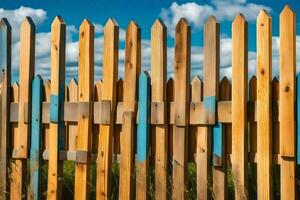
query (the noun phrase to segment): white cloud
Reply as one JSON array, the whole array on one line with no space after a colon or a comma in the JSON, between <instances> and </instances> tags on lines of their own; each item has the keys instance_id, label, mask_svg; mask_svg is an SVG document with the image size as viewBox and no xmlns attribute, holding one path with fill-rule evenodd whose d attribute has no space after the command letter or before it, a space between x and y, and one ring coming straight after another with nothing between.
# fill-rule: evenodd
<instances>
[{"instance_id":1,"label":"white cloud","mask_svg":"<svg viewBox=\"0 0 300 200\"><path fill-rule=\"evenodd\" d=\"M221 22L227 20L233 20L235 16L239 13L243 13L248 21L252 21L256 20L256 18L260 10L265 9L270 12L271 8L264 5L256 4L252 3L248 3L244 0L228 0L224 1L218 0L212 0L210 4L199 4L195 2L190 2L179 4L177 2L173 2L169 8L162 8L160 15L161 19L162 18L169 30L168 34L174 38L174 30L178 21L182 17L186 18L191 25L192 25L194 30L201 29L203 26L206 20L210 15L214 15L220 23Z\"/></svg>"},{"instance_id":2,"label":"white cloud","mask_svg":"<svg viewBox=\"0 0 300 200\"><path fill-rule=\"evenodd\" d=\"M21 21L22 22L26 16L30 16L36 25L39 25L43 23L47 17L47 13L45 10L41 9L35 9L28 7L21 6L21 7L17 9L11 10L0 8L0 18L7 18L13 30L12 33L13 38L13 42L17 42L18 41L20 37L19 33Z\"/></svg>"}]
</instances>

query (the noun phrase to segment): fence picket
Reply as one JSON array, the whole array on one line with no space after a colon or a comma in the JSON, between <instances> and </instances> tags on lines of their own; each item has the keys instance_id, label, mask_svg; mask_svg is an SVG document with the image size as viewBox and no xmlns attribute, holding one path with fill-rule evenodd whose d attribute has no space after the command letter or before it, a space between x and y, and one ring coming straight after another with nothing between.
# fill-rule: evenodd
<instances>
[{"instance_id":1,"label":"fence picket","mask_svg":"<svg viewBox=\"0 0 300 200\"><path fill-rule=\"evenodd\" d=\"M226 151L226 147L228 143L226 141L226 125L221 123L217 123L213 128L213 165L214 163L213 170L213 186L214 198L218 200L225 199L227 199L227 172ZM231 85L229 80L225 77L221 80L219 87L219 97L220 101L227 101L231 99Z\"/></svg>"},{"instance_id":2,"label":"fence picket","mask_svg":"<svg viewBox=\"0 0 300 200\"><path fill-rule=\"evenodd\" d=\"M150 130L150 122L149 118L150 108L150 76L146 71L140 74L139 81L139 91L138 93L139 97L138 102L139 112L138 116L137 135L137 151L136 174L136 199L142 199L146 200L148 196L147 187L148 180L149 160L149 152Z\"/></svg>"},{"instance_id":3,"label":"fence picket","mask_svg":"<svg viewBox=\"0 0 300 200\"><path fill-rule=\"evenodd\" d=\"M129 25L126 32L125 62L124 90L123 105L123 112L124 110L123 118L121 138L121 154L120 173L119 198L122 200L128 200L133 198L134 190L133 192L134 182L134 171L133 173L134 165L134 126L135 122L137 93L138 77L140 73L141 65L141 36L140 29L136 23L132 21Z\"/></svg>"},{"instance_id":4,"label":"fence picket","mask_svg":"<svg viewBox=\"0 0 300 200\"><path fill-rule=\"evenodd\" d=\"M114 121L114 113L116 109L117 82L118 74L118 47L119 29L118 25L114 19L109 19L105 26L104 30L104 34L103 71L103 88L106 88L102 91L101 98L103 100L111 100L111 123L108 125L100 125L99 132L98 154L97 173L98 174L97 181L97 199L110 199L110 179L112 160L112 149Z\"/></svg>"},{"instance_id":5,"label":"fence picket","mask_svg":"<svg viewBox=\"0 0 300 200\"><path fill-rule=\"evenodd\" d=\"M296 195L295 186L295 181L296 165L295 161L296 151L296 143L295 136L296 138L295 127L295 100L296 58L296 16L293 10L289 6L285 6L283 10L280 15L280 85L280 103L279 108L280 134L280 151L281 159L280 163L281 175L281 199L295 199Z\"/></svg>"},{"instance_id":6,"label":"fence picket","mask_svg":"<svg viewBox=\"0 0 300 200\"><path fill-rule=\"evenodd\" d=\"M11 187L11 192L15 193L14 196L15 199L22 199L25 194L26 197L26 187L25 182L26 177L27 161L28 146L30 133L30 124L25 123L25 107L27 102L27 108L28 112L26 117L29 119L31 118L31 83L33 79L34 71L35 42L35 26L31 18L26 17L21 25L20 34L20 76L19 97L19 101L18 130L14 137L14 147L12 155L15 160L13 160L12 174L17 184L14 185L17 187Z\"/></svg>"},{"instance_id":7,"label":"fence picket","mask_svg":"<svg viewBox=\"0 0 300 200\"><path fill-rule=\"evenodd\" d=\"M83 112L88 114L83 114L79 113L78 126L78 134L76 150L76 154L80 152L87 155L91 153L92 122L92 113L93 107L90 102L93 102L93 94L94 86L93 88L94 70L94 26L85 18L80 27L79 36L79 60L78 64L79 71L78 75L79 79L78 88L78 92L79 96L78 101L81 102L89 102L88 106L81 109L88 109ZM75 171L75 199L87 199L89 196L89 159L86 163L82 163L76 160Z\"/></svg>"},{"instance_id":8,"label":"fence picket","mask_svg":"<svg viewBox=\"0 0 300 200\"><path fill-rule=\"evenodd\" d=\"M38 75L33 79L32 86L32 108L31 131L31 137L30 160L30 186L28 194L28 198L31 199L37 200L41 198L41 149L42 127L42 114L43 86L43 82L42 77Z\"/></svg>"},{"instance_id":9,"label":"fence picket","mask_svg":"<svg viewBox=\"0 0 300 200\"><path fill-rule=\"evenodd\" d=\"M166 45L167 33L166 27L161 20L156 20L152 26L151 31L151 73L152 97L152 102L158 102L162 103L166 102L166 98L167 94L166 92L167 82L166 83L167 75L167 43ZM167 198L167 185L168 151L168 132L166 123L160 125L156 125L153 127L155 136L155 175L155 184L156 188L155 195L156 199L162 199L162 200Z\"/></svg>"},{"instance_id":10,"label":"fence picket","mask_svg":"<svg viewBox=\"0 0 300 200\"><path fill-rule=\"evenodd\" d=\"M67 143L68 141L68 151L76 151L77 141L77 134L78 130L77 123L72 122L68 122L67 126L68 138ZM68 86L68 101L71 102L78 102L78 85L76 80L72 78Z\"/></svg>"},{"instance_id":11,"label":"fence picket","mask_svg":"<svg viewBox=\"0 0 300 200\"><path fill-rule=\"evenodd\" d=\"M12 199L17 199L19 194L17 193L12 192L12 191L16 191L19 187L20 183L18 181L22 180L17 175L21 172L17 171L19 170L19 167L13 162L11 162L10 165L11 172L10 177L10 192L9 198ZM17 103L19 100L19 86L17 82L16 82L12 85L11 98L11 102ZM11 147L14 148L14 147L15 141L14 143L14 138L17 134L18 128L18 123L16 122L12 123L10 123L11 139Z\"/></svg>"},{"instance_id":12,"label":"fence picket","mask_svg":"<svg viewBox=\"0 0 300 200\"><path fill-rule=\"evenodd\" d=\"M50 103L50 119L49 142L49 155L48 180L47 199L52 200L61 199L62 191L62 172L63 162L59 158L59 151L64 149L63 133L63 129L64 125L61 118L62 106L65 96L65 58L66 26L64 22L61 17L57 16L54 20L51 27L52 40L51 45L51 80Z\"/></svg>"},{"instance_id":13,"label":"fence picket","mask_svg":"<svg viewBox=\"0 0 300 200\"><path fill-rule=\"evenodd\" d=\"M247 131L248 127L247 114L248 88L248 79L247 75L248 71L248 51L247 47L248 43L248 24L243 15L239 14L237 16L232 24L232 83L233 90L232 97L232 156L231 158L233 178L235 189L235 199L243 199L248 198L247 172L248 154L248 135Z\"/></svg>"},{"instance_id":14,"label":"fence picket","mask_svg":"<svg viewBox=\"0 0 300 200\"><path fill-rule=\"evenodd\" d=\"M187 161L188 155L187 142L188 125L187 127L189 112L189 108L188 103L190 99L190 27L185 19L181 18L176 27L175 39L174 72L174 119L173 142L173 198L176 199L186 199L187 197L186 189L187 179Z\"/></svg>"},{"instance_id":15,"label":"fence picket","mask_svg":"<svg viewBox=\"0 0 300 200\"><path fill-rule=\"evenodd\" d=\"M265 10L264 10L259 13L257 20L257 88L257 155L257 184L258 199L272 199L272 155L272 133L271 129L272 125L272 118L271 95L271 86L272 66L271 62L272 54L272 39L271 18Z\"/></svg>"},{"instance_id":16,"label":"fence picket","mask_svg":"<svg viewBox=\"0 0 300 200\"><path fill-rule=\"evenodd\" d=\"M0 64L2 72L1 77L2 86L1 91L1 119L0 128L1 132L0 157L0 180L2 180L0 184L0 195L1 199L6 199L7 195L7 191L9 191L8 176L9 161L10 147L10 127L8 119L10 118L10 106L9 104L11 96L11 90L10 92L11 84L11 36L12 38L11 31L11 27L6 18L2 18L0 22Z\"/></svg>"}]
</instances>

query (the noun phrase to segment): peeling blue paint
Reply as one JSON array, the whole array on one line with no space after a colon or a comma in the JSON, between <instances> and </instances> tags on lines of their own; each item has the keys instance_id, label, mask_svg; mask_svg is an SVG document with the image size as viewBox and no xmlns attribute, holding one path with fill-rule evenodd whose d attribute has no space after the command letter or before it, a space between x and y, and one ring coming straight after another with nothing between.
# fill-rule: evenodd
<instances>
[{"instance_id":1,"label":"peeling blue paint","mask_svg":"<svg viewBox=\"0 0 300 200\"><path fill-rule=\"evenodd\" d=\"M139 109L138 118L137 139L137 158L139 162L143 162L147 159L149 144L150 125L149 121L150 107L150 77L148 73L146 72L142 72L139 78L139 89L138 93L139 97L138 107Z\"/></svg>"}]
</instances>

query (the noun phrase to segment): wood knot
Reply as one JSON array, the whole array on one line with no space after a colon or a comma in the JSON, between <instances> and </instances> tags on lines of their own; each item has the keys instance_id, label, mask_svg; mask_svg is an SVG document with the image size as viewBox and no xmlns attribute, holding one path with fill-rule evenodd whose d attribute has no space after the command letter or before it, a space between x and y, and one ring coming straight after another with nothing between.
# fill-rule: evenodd
<instances>
[{"instance_id":1,"label":"wood knot","mask_svg":"<svg viewBox=\"0 0 300 200\"><path fill-rule=\"evenodd\" d=\"M284 90L285 92L289 92L290 91L290 87L288 86L286 86Z\"/></svg>"}]
</instances>

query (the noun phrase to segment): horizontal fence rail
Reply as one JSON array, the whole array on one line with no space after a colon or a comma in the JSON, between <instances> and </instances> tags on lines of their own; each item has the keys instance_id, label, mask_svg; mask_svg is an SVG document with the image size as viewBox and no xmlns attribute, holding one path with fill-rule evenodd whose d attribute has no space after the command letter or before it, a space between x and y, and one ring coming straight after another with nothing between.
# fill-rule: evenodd
<instances>
[{"instance_id":1,"label":"horizontal fence rail","mask_svg":"<svg viewBox=\"0 0 300 200\"><path fill-rule=\"evenodd\" d=\"M126 31L124 80L118 78L119 27L115 19L109 19L104 28L102 80L94 83L94 25L86 19L82 23L79 30L79 43L78 82L73 78L68 85L65 82L66 25L61 17L55 17L51 27L51 80L44 80L38 75L34 76L35 66L35 26L30 17L26 17L20 26L20 82L11 84L11 28L7 19L0 20L0 60L2 71L1 77L0 136L0 199L59 199L66 198L64 192L66 187L73 187L73 199L89 199L94 184L95 199L229 199L229 184L233 184L233 196L237 199L246 199L253 198L253 186L257 199L273 199L275 192L280 194L280 199L296 199L297 166L300 162L299 118L300 114L300 75L296 76L296 18L293 10L287 5L280 14L280 78L272 78L272 20L270 15L264 10L259 13L257 20L257 76L248 77L248 24L243 14L238 14L232 24L232 81L225 77L220 80L220 26L215 16L210 16L204 24L204 54L203 81L197 75L190 80L191 62L191 28L187 20L180 19L175 29L174 66L174 78L167 79L167 29L161 20L156 20L151 29L151 74L142 70L141 55L141 30L135 21L130 22ZM66 186L64 179L66 161L75 164L72 173L74 179L72 184ZM195 177L195 191L191 193L190 163L194 163ZM274 175L280 171L280 182L276 181ZM115 165L118 169L118 178L113 176ZM248 179L255 177L255 181Z\"/></svg>"}]
</instances>

